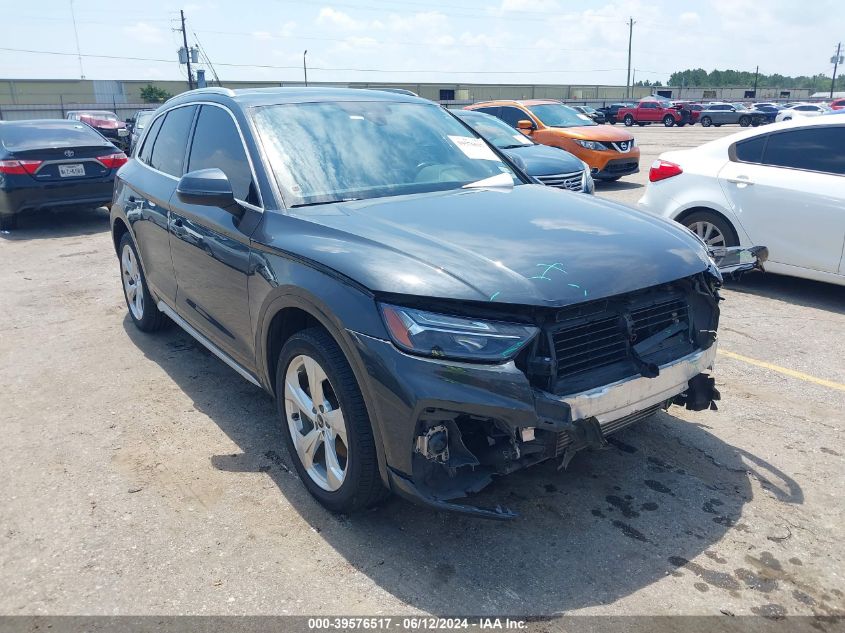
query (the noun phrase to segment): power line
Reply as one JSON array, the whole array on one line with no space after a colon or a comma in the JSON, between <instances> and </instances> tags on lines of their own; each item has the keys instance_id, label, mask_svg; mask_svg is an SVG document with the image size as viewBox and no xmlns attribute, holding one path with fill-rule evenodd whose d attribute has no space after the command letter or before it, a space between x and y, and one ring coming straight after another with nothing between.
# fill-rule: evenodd
<instances>
[{"instance_id":1,"label":"power line","mask_svg":"<svg viewBox=\"0 0 845 633\"><path fill-rule=\"evenodd\" d=\"M554 74L563 73L618 72L624 68L598 68L590 69L586 68L570 69L536 70L453 70L431 69L396 69L341 67L316 67L312 70L354 72L393 73L415 74L422 73L453 74L514 74L518 75L533 74ZM138 61L173 64L173 60L168 59L96 54L80 54L84 58L93 58L132 61ZM301 66L258 64L232 63L217 62L217 66L252 68L279 69L299 69ZM66 52L0 47L2 51L63 56L74 56L77 54Z\"/></svg>"}]
</instances>

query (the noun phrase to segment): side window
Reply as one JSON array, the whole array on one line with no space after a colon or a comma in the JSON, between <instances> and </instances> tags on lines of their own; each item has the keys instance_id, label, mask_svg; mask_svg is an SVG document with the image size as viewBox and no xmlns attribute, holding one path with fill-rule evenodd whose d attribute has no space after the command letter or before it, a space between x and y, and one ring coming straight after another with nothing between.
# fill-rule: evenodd
<instances>
[{"instance_id":1,"label":"side window","mask_svg":"<svg viewBox=\"0 0 845 633\"><path fill-rule=\"evenodd\" d=\"M655 109L657 106L657 104L653 102L645 102L641 104L642 109L643 108L650 109Z\"/></svg>"},{"instance_id":2,"label":"side window","mask_svg":"<svg viewBox=\"0 0 845 633\"><path fill-rule=\"evenodd\" d=\"M775 134L771 135L767 144L763 162L768 165L845 175L845 126L830 127L820 126Z\"/></svg>"},{"instance_id":3,"label":"side window","mask_svg":"<svg viewBox=\"0 0 845 633\"><path fill-rule=\"evenodd\" d=\"M737 161L741 162L758 164L762 162L763 152L766 143L767 135L762 135L751 139L737 143L735 147L735 156Z\"/></svg>"},{"instance_id":4,"label":"side window","mask_svg":"<svg viewBox=\"0 0 845 633\"><path fill-rule=\"evenodd\" d=\"M148 164L155 169L178 178L182 176L182 169L186 148L188 144L188 136L195 112L196 106L178 107L168 112L156 138Z\"/></svg>"},{"instance_id":5,"label":"side window","mask_svg":"<svg viewBox=\"0 0 845 633\"><path fill-rule=\"evenodd\" d=\"M529 115L518 108L507 106L502 106L499 118L516 129L518 121L523 120L532 120Z\"/></svg>"},{"instance_id":6,"label":"side window","mask_svg":"<svg viewBox=\"0 0 845 633\"><path fill-rule=\"evenodd\" d=\"M218 168L224 172L231 183L235 198L257 206L259 202L253 182L249 162L240 136L230 114L222 108L204 105L201 109L194 132L189 161L188 171L211 168Z\"/></svg>"},{"instance_id":7,"label":"side window","mask_svg":"<svg viewBox=\"0 0 845 633\"><path fill-rule=\"evenodd\" d=\"M137 155L138 159L145 164L149 164L150 157L152 153L153 146L157 135L165 118L164 116L160 116L153 124L146 137L143 145Z\"/></svg>"},{"instance_id":8,"label":"side window","mask_svg":"<svg viewBox=\"0 0 845 633\"><path fill-rule=\"evenodd\" d=\"M498 117L500 108L498 107L484 107L482 108L477 108L476 110L483 113Z\"/></svg>"}]
</instances>

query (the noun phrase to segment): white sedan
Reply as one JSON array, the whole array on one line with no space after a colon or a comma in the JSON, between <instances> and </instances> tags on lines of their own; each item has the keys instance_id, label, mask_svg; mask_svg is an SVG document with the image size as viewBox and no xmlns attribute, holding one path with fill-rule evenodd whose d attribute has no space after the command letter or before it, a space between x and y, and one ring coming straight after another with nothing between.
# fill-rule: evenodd
<instances>
[{"instance_id":1,"label":"white sedan","mask_svg":"<svg viewBox=\"0 0 845 633\"><path fill-rule=\"evenodd\" d=\"M826 105L809 104L799 104L782 110L776 115L775 122L787 121L804 117L812 117L821 115L831 110Z\"/></svg>"},{"instance_id":2,"label":"white sedan","mask_svg":"<svg viewBox=\"0 0 845 633\"><path fill-rule=\"evenodd\" d=\"M666 152L652 165L645 194L637 203L640 209L681 223L698 235L710 248L760 245L768 247L769 259L765 266L768 271L845 285L845 130L845 121L826 116L775 124L728 136L689 150Z\"/></svg>"}]
</instances>

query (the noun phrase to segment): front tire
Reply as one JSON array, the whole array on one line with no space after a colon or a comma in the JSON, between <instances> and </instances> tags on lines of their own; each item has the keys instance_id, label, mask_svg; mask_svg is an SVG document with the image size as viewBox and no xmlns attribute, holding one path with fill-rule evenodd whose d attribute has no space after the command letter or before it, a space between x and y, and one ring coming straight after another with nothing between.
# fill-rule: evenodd
<instances>
[{"instance_id":1,"label":"front tire","mask_svg":"<svg viewBox=\"0 0 845 633\"><path fill-rule=\"evenodd\" d=\"M712 124L712 120L710 117L706 116L701 118L700 122L702 126L706 128L711 126Z\"/></svg>"},{"instance_id":2,"label":"front tire","mask_svg":"<svg viewBox=\"0 0 845 633\"><path fill-rule=\"evenodd\" d=\"M746 116L742 116L739 120L739 125L742 127L747 127L751 124L751 120L750 117Z\"/></svg>"},{"instance_id":3,"label":"front tire","mask_svg":"<svg viewBox=\"0 0 845 633\"><path fill-rule=\"evenodd\" d=\"M671 127L675 125L675 119L670 115L666 115L663 119L663 123L666 128Z\"/></svg>"},{"instance_id":4,"label":"front tire","mask_svg":"<svg viewBox=\"0 0 845 633\"><path fill-rule=\"evenodd\" d=\"M120 242L118 251L119 255L122 284L130 318L139 329L145 332L153 332L159 330L167 324L167 318L157 307L149 291L143 270L140 263L134 243L129 233L125 233Z\"/></svg>"},{"instance_id":5,"label":"front tire","mask_svg":"<svg viewBox=\"0 0 845 633\"><path fill-rule=\"evenodd\" d=\"M633 116L629 114L624 117L624 122L625 126L629 127L633 126L634 122L634 120Z\"/></svg>"},{"instance_id":6,"label":"front tire","mask_svg":"<svg viewBox=\"0 0 845 633\"><path fill-rule=\"evenodd\" d=\"M284 345L279 356L276 374L276 396L278 412L283 422L285 442L298 474L312 496L330 511L348 513L368 507L383 499L388 494L381 481L371 423L358 383L344 354L334 339L323 328L310 328L294 335Z\"/></svg>"}]
</instances>

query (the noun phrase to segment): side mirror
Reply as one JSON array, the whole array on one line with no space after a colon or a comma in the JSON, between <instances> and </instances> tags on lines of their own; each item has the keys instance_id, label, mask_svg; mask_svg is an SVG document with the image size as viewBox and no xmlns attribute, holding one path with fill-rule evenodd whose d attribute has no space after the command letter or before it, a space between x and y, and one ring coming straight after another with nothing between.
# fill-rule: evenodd
<instances>
[{"instance_id":1,"label":"side mirror","mask_svg":"<svg viewBox=\"0 0 845 633\"><path fill-rule=\"evenodd\" d=\"M524 131L531 131L537 128L532 121L528 120L519 120L517 123L517 129Z\"/></svg>"},{"instance_id":2,"label":"side mirror","mask_svg":"<svg viewBox=\"0 0 845 633\"><path fill-rule=\"evenodd\" d=\"M240 215L240 207L236 203L231 185L227 177L223 171L217 168L210 168L189 172L182 176L177 185L176 193L179 200L184 203L207 206L218 207L235 215Z\"/></svg>"}]
</instances>

